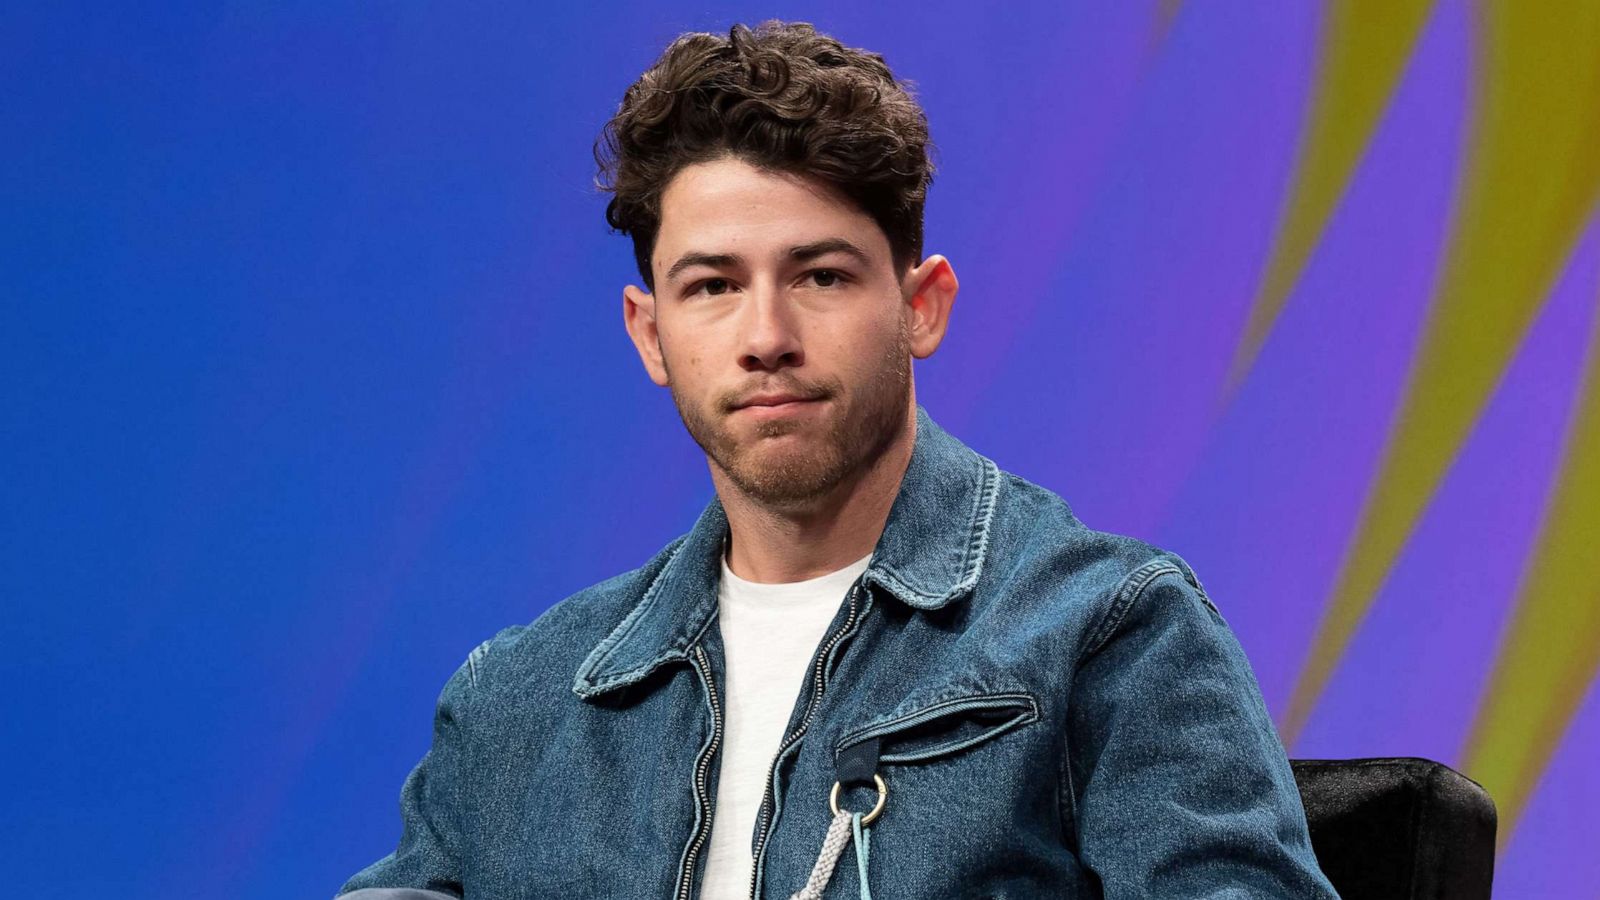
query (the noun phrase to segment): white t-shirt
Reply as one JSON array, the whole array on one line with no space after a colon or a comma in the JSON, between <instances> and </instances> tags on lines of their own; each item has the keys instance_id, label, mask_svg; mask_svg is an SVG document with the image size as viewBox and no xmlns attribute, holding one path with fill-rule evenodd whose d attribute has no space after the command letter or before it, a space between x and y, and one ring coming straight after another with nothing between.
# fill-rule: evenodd
<instances>
[{"instance_id":1,"label":"white t-shirt","mask_svg":"<svg viewBox=\"0 0 1600 900\"><path fill-rule=\"evenodd\" d=\"M711 834L701 895L706 900L745 900L748 896L753 863L752 846L756 816L762 800L767 774L799 696L815 651L853 583L869 564L871 554L837 571L805 581L774 584L751 582L734 575L723 557L719 590L719 626L725 648L724 731Z\"/></svg>"}]
</instances>

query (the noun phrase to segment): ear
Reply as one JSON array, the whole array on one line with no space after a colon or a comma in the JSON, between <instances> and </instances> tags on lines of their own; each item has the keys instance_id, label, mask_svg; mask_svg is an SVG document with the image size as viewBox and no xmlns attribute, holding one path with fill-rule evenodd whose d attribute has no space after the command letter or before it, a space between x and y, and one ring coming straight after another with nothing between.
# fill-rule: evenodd
<instances>
[{"instance_id":1,"label":"ear","mask_svg":"<svg viewBox=\"0 0 1600 900\"><path fill-rule=\"evenodd\" d=\"M958 291L959 283L951 266L945 256L934 254L908 271L902 281L904 303L903 314L907 316L912 356L920 359L930 357L942 341L948 325L949 315Z\"/></svg>"},{"instance_id":2,"label":"ear","mask_svg":"<svg viewBox=\"0 0 1600 900\"><path fill-rule=\"evenodd\" d=\"M625 326L647 372L652 381L659 386L667 386L670 381L662 354L656 316L655 298L649 293L630 283L623 288L623 312Z\"/></svg>"}]
</instances>

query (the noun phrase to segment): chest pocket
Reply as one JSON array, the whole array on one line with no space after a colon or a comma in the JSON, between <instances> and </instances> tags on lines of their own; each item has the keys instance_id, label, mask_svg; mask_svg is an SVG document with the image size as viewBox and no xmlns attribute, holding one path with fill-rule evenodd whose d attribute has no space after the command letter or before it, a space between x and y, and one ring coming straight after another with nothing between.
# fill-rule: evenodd
<instances>
[{"instance_id":1,"label":"chest pocket","mask_svg":"<svg viewBox=\"0 0 1600 900\"><path fill-rule=\"evenodd\" d=\"M862 742L876 738L880 741L879 764L913 763L936 759L969 749L1039 719L1038 701L1029 693L1018 691L955 697L941 700L861 726L845 734L835 744L835 756Z\"/></svg>"},{"instance_id":2,"label":"chest pocket","mask_svg":"<svg viewBox=\"0 0 1600 900\"><path fill-rule=\"evenodd\" d=\"M829 809L882 810L883 816L869 828L872 896L885 900L936 897L991 898L1037 896L1013 870L1037 870L1030 850L1050 843L1017 836L1058 828L1049 803L1041 804L1037 780L1029 775L1045 735L1018 733L1042 718L1037 696L1017 683L998 688L990 677L987 686L950 680L922 688L883 714L857 723L832 743L835 771L828 773L837 803ZM855 896L856 881L845 875L840 891L824 897Z\"/></svg>"}]
</instances>

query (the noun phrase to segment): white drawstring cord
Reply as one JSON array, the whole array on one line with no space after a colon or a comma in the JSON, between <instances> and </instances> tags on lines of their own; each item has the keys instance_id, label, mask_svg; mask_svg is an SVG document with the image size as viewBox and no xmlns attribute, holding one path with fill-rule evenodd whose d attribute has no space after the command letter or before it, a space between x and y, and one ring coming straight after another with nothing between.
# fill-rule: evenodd
<instances>
[{"instance_id":1,"label":"white drawstring cord","mask_svg":"<svg viewBox=\"0 0 1600 900\"><path fill-rule=\"evenodd\" d=\"M831 821L818 858L804 887L792 894L789 900L821 900L823 891L829 882L845 845L853 839L855 844L860 886L860 897L864 900L872 900L867 880L867 871L869 855L869 833L863 829L861 824L862 814L841 810Z\"/></svg>"}]
</instances>

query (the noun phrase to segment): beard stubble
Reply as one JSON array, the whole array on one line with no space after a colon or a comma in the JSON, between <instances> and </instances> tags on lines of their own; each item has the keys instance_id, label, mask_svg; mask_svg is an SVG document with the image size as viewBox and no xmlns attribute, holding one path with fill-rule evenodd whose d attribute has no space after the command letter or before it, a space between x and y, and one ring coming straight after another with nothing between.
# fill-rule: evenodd
<instances>
[{"instance_id":1,"label":"beard stubble","mask_svg":"<svg viewBox=\"0 0 1600 900\"><path fill-rule=\"evenodd\" d=\"M756 423L753 438L742 439L727 426L734 398L719 398L709 403L711 414L680 394L674 382L670 382L673 399L688 432L707 455L743 493L756 502L774 509L803 509L873 463L905 428L910 389L911 364L908 325L900 318L893 341L886 344L877 364L851 395L837 379L808 383L786 378L764 387L808 396L821 395L834 406L827 421L819 423L807 416ZM794 446L776 447L774 440L790 433L816 431L816 440Z\"/></svg>"}]
</instances>

